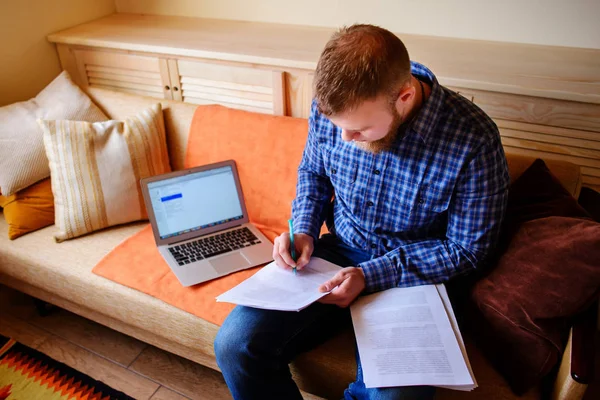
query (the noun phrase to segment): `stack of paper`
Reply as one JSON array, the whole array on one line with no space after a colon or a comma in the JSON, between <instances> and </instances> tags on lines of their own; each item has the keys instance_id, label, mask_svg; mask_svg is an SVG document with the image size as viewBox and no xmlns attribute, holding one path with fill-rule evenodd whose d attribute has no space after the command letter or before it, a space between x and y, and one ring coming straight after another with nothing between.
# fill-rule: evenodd
<instances>
[{"instance_id":1,"label":"stack of paper","mask_svg":"<svg viewBox=\"0 0 600 400\"><path fill-rule=\"evenodd\" d=\"M318 290L319 286L333 277L342 267L319 258L313 257L307 265L295 275L292 271L278 267L274 262L267 265L254 275L235 287L217 297L218 302L227 302L256 308L286 311L300 311L330 292L322 293Z\"/></svg>"},{"instance_id":2,"label":"stack of paper","mask_svg":"<svg viewBox=\"0 0 600 400\"><path fill-rule=\"evenodd\" d=\"M419 385L439 386L459 390L471 390L477 386L445 287L441 284L406 288L396 288L358 298L350 308L366 387L389 387ZM226 302L257 308L286 311L299 311L327 294L318 291L319 286L333 277L342 268L319 258L312 258L309 264L295 275L289 270L284 270L272 262L248 279L230 290L217 297L217 301Z\"/></svg>"},{"instance_id":3,"label":"stack of paper","mask_svg":"<svg viewBox=\"0 0 600 400\"><path fill-rule=\"evenodd\" d=\"M445 287L441 285L429 285L416 287L391 289L360 298L350 307L366 388L421 385L438 386L458 390L472 390L477 386Z\"/></svg>"}]
</instances>

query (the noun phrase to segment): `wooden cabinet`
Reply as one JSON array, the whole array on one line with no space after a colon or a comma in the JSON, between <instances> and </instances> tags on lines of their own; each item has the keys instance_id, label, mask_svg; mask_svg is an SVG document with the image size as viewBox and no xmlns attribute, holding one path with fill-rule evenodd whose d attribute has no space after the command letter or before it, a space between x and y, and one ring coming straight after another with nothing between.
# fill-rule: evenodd
<instances>
[{"instance_id":1,"label":"wooden cabinet","mask_svg":"<svg viewBox=\"0 0 600 400\"><path fill-rule=\"evenodd\" d=\"M286 102L288 112L290 116L308 118L310 113L311 106L314 95L313 81L314 73L311 71L295 71L285 74Z\"/></svg>"},{"instance_id":2,"label":"wooden cabinet","mask_svg":"<svg viewBox=\"0 0 600 400\"><path fill-rule=\"evenodd\" d=\"M98 87L153 97L172 99L172 94L167 62L166 58L118 53L100 50L74 49L72 53L77 70L78 82L84 86Z\"/></svg>"},{"instance_id":3,"label":"wooden cabinet","mask_svg":"<svg viewBox=\"0 0 600 400\"><path fill-rule=\"evenodd\" d=\"M233 108L276 115L286 115L285 87L284 72L247 67L146 55L139 55L101 49L71 48L62 47L59 52L63 66L82 87L97 87L152 97L176 100L197 104L219 104Z\"/></svg>"},{"instance_id":4,"label":"wooden cabinet","mask_svg":"<svg viewBox=\"0 0 600 400\"><path fill-rule=\"evenodd\" d=\"M313 92L313 78L318 56L334 29L248 22L211 20L166 16L116 14L49 35L49 41L56 43L62 65L80 85L101 87L126 92L199 104L217 104L258 112L305 118L309 116ZM413 57L432 69L440 82L481 107L498 124L507 152L569 161L581 166L584 184L600 191L600 85L600 50L565 48L429 37L416 35L400 35Z\"/></svg>"},{"instance_id":5,"label":"wooden cabinet","mask_svg":"<svg viewBox=\"0 0 600 400\"><path fill-rule=\"evenodd\" d=\"M175 86L174 99L196 104L221 104L229 107L277 115L285 115L284 86L284 74L280 71L269 71L269 70L185 60L168 60L172 84Z\"/></svg>"}]
</instances>

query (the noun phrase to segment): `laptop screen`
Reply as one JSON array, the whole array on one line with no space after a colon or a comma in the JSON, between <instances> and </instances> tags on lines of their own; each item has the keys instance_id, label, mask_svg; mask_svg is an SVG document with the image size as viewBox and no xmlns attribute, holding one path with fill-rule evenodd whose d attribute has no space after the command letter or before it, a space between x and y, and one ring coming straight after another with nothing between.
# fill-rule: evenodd
<instances>
[{"instance_id":1,"label":"laptop screen","mask_svg":"<svg viewBox=\"0 0 600 400\"><path fill-rule=\"evenodd\" d=\"M243 218L242 206L238 194L231 165L213 169L148 183L148 190L160 238L164 239Z\"/></svg>"}]
</instances>

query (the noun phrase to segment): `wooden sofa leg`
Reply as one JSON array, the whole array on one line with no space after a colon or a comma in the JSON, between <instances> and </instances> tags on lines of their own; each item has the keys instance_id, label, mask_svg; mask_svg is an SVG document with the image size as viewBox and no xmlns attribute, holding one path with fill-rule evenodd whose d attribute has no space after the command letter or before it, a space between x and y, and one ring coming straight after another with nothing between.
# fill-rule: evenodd
<instances>
[{"instance_id":1,"label":"wooden sofa leg","mask_svg":"<svg viewBox=\"0 0 600 400\"><path fill-rule=\"evenodd\" d=\"M581 400L593 375L594 361L594 344L593 340L597 326L597 304L594 304L575 319L569 335L569 339L561 362L552 397L553 400Z\"/></svg>"},{"instance_id":2,"label":"wooden sofa leg","mask_svg":"<svg viewBox=\"0 0 600 400\"><path fill-rule=\"evenodd\" d=\"M587 384L582 384L574 380L571 374L571 363L572 339L572 333L571 331L567 346L565 350L556 381L552 397L552 400L575 400L582 399L587 388Z\"/></svg>"}]
</instances>

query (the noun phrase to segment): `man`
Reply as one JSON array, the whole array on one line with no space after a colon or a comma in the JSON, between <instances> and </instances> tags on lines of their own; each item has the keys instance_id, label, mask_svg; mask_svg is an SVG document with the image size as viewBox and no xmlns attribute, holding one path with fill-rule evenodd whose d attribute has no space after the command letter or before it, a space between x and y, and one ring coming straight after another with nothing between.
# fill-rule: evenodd
<instances>
[{"instance_id":1,"label":"man","mask_svg":"<svg viewBox=\"0 0 600 400\"><path fill-rule=\"evenodd\" d=\"M301 399L300 394L290 375L288 364L299 354L325 341L349 320L348 307L357 296L390 288L439 283L474 270L493 249L505 209L509 179L506 162L497 127L482 111L466 99L439 85L434 75L424 66L410 61L404 44L389 31L371 25L355 25L335 33L321 55L315 74L315 95L309 120L309 134L298 173L297 195L291 207L295 228L295 246L300 255L296 262L291 258L289 234L283 234L275 240L273 257L280 267L302 269L312 256L319 256L346 267L320 288L331 293L299 313L291 313L236 307L224 323L215 342L217 361L235 399ZM344 393L345 399L398 399L431 398L435 389L428 387L366 388L359 367L357 378ZM319 238L320 227L327 217L330 234ZM332 212L329 206L333 195Z\"/></svg>"}]
</instances>

